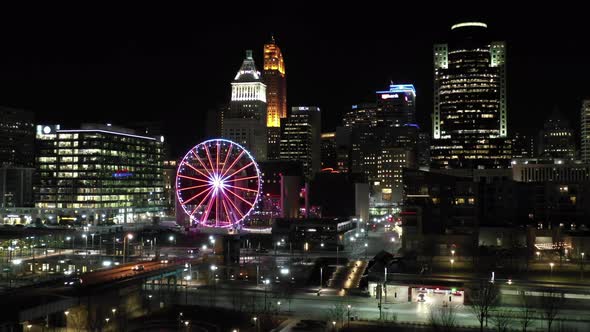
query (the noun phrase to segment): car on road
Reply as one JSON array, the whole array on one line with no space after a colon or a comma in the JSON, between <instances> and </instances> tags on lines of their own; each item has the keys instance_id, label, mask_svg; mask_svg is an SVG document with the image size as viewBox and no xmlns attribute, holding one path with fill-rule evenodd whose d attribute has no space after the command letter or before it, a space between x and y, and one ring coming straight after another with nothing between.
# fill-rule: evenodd
<instances>
[{"instance_id":1,"label":"car on road","mask_svg":"<svg viewBox=\"0 0 590 332\"><path fill-rule=\"evenodd\" d=\"M167 259L164 259L160 260L160 263L163 264L168 264L169 262L169 260Z\"/></svg>"},{"instance_id":2,"label":"car on road","mask_svg":"<svg viewBox=\"0 0 590 332\"><path fill-rule=\"evenodd\" d=\"M144 269L144 265L140 265L142 264L133 266L132 270L137 272L138 271L143 271Z\"/></svg>"},{"instance_id":3,"label":"car on road","mask_svg":"<svg viewBox=\"0 0 590 332\"><path fill-rule=\"evenodd\" d=\"M256 251L258 253L268 253L268 250L265 248L257 248Z\"/></svg>"},{"instance_id":4,"label":"car on road","mask_svg":"<svg viewBox=\"0 0 590 332\"><path fill-rule=\"evenodd\" d=\"M82 279L77 277L72 277L74 278L67 278L64 282L64 286L77 286L82 284Z\"/></svg>"}]
</instances>

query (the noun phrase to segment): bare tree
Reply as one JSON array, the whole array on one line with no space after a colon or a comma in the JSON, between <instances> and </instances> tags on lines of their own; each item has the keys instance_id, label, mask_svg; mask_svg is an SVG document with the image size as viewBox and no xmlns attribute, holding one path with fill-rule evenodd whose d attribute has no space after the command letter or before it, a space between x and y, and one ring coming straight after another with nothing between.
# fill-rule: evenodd
<instances>
[{"instance_id":1,"label":"bare tree","mask_svg":"<svg viewBox=\"0 0 590 332\"><path fill-rule=\"evenodd\" d=\"M329 319L329 320L339 322L341 326L342 326L344 319L345 316L347 312L347 308L346 307L342 302L337 302L339 303L334 304L333 308L332 308L328 311Z\"/></svg>"},{"instance_id":2,"label":"bare tree","mask_svg":"<svg viewBox=\"0 0 590 332\"><path fill-rule=\"evenodd\" d=\"M525 291L520 291L521 303L521 307L522 311L520 313L520 318L519 320L522 332L527 332L527 329L531 326L532 321L535 317L535 313L532 309L531 298L527 295Z\"/></svg>"},{"instance_id":3,"label":"bare tree","mask_svg":"<svg viewBox=\"0 0 590 332\"><path fill-rule=\"evenodd\" d=\"M484 328L484 322L486 326L487 326L490 309L496 305L497 300L499 292L498 288L494 283L487 281L482 281L479 288L474 290L470 294L471 308L474 315L480 324L480 331L483 332Z\"/></svg>"},{"instance_id":4,"label":"bare tree","mask_svg":"<svg viewBox=\"0 0 590 332\"><path fill-rule=\"evenodd\" d=\"M445 306L441 306L435 307L433 305L430 309L429 323L431 324L434 331L441 332L450 332L454 330L456 326L456 307L453 305L449 305Z\"/></svg>"},{"instance_id":5,"label":"bare tree","mask_svg":"<svg viewBox=\"0 0 590 332\"><path fill-rule=\"evenodd\" d=\"M495 311L492 316L491 314L491 319L494 325L495 329L499 332L507 332L512 324L511 324L513 320L512 312L510 311Z\"/></svg>"},{"instance_id":6,"label":"bare tree","mask_svg":"<svg viewBox=\"0 0 590 332\"><path fill-rule=\"evenodd\" d=\"M544 292L540 300L541 300L542 315L547 324L547 331L550 332L553 323L560 311L563 303L563 294L556 291L553 287Z\"/></svg>"}]
</instances>

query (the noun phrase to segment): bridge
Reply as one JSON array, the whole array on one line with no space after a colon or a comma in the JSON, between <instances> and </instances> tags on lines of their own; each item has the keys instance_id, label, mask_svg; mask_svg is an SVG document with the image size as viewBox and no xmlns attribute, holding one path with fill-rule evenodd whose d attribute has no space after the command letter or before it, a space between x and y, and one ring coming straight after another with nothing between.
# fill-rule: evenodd
<instances>
[{"instance_id":1,"label":"bridge","mask_svg":"<svg viewBox=\"0 0 590 332\"><path fill-rule=\"evenodd\" d=\"M0 330L7 330L19 326L23 322L43 318L47 318L53 315L62 317L65 311L84 302L87 297L101 296L113 293L114 297L119 289L150 283L170 288L179 286L186 264L198 265L203 262L202 258L192 259L139 262L121 265L108 269L103 269L83 274L79 285L69 286L64 284L64 279L55 280L26 287L17 288L3 294L11 301L5 301L0 311L3 319L0 325ZM133 270L135 265L144 265L142 270Z\"/></svg>"}]
</instances>

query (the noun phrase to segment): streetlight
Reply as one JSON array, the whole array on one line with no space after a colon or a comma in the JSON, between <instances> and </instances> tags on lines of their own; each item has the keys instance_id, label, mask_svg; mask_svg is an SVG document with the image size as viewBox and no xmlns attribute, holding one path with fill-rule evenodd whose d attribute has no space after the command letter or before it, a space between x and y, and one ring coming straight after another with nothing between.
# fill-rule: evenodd
<instances>
[{"instance_id":1,"label":"streetlight","mask_svg":"<svg viewBox=\"0 0 590 332\"><path fill-rule=\"evenodd\" d=\"M454 259L452 259L450 260L451 266L451 271L453 272Z\"/></svg>"},{"instance_id":2,"label":"streetlight","mask_svg":"<svg viewBox=\"0 0 590 332\"><path fill-rule=\"evenodd\" d=\"M85 250L87 250L87 236L88 235L84 234L82 236L85 240Z\"/></svg>"},{"instance_id":3,"label":"streetlight","mask_svg":"<svg viewBox=\"0 0 590 332\"><path fill-rule=\"evenodd\" d=\"M113 317L116 313L117 309L116 308L112 308L111 310L113 314Z\"/></svg>"},{"instance_id":4,"label":"streetlight","mask_svg":"<svg viewBox=\"0 0 590 332\"><path fill-rule=\"evenodd\" d=\"M258 325L257 318L255 315L252 319L253 319L254 323L255 326L257 331L259 331Z\"/></svg>"},{"instance_id":5,"label":"streetlight","mask_svg":"<svg viewBox=\"0 0 590 332\"><path fill-rule=\"evenodd\" d=\"M550 275L550 277L552 280L552 276L554 264L552 261L550 264L549 262L550 268L550 272L551 270Z\"/></svg>"},{"instance_id":6,"label":"streetlight","mask_svg":"<svg viewBox=\"0 0 590 332\"><path fill-rule=\"evenodd\" d=\"M580 268L581 270L581 277L583 280L584 276L584 259L585 253L583 252L582 251L581 256Z\"/></svg>"},{"instance_id":7,"label":"streetlight","mask_svg":"<svg viewBox=\"0 0 590 332\"><path fill-rule=\"evenodd\" d=\"M279 314L280 310L281 301L277 301L277 314Z\"/></svg>"},{"instance_id":8,"label":"streetlight","mask_svg":"<svg viewBox=\"0 0 590 332\"><path fill-rule=\"evenodd\" d=\"M123 254L124 257L123 258L124 263L126 262L126 258L128 254L128 247L129 241L133 239L133 234L127 234L124 238L123 249L124 253Z\"/></svg>"},{"instance_id":9,"label":"streetlight","mask_svg":"<svg viewBox=\"0 0 590 332\"><path fill-rule=\"evenodd\" d=\"M265 297L265 301L264 299L265 302L264 307L266 312L267 306L267 293L268 285L270 284L270 280L269 279L265 279L263 282L265 286L265 291L264 293Z\"/></svg>"},{"instance_id":10,"label":"streetlight","mask_svg":"<svg viewBox=\"0 0 590 332\"><path fill-rule=\"evenodd\" d=\"M175 237L172 235L170 235L169 238L169 242L175 242Z\"/></svg>"},{"instance_id":11,"label":"streetlight","mask_svg":"<svg viewBox=\"0 0 590 332\"><path fill-rule=\"evenodd\" d=\"M332 321L333 330L335 331L336 329L336 321Z\"/></svg>"},{"instance_id":12,"label":"streetlight","mask_svg":"<svg viewBox=\"0 0 590 332\"><path fill-rule=\"evenodd\" d=\"M347 306L347 311L348 323L348 327L350 327L350 314L351 306L349 303Z\"/></svg>"},{"instance_id":13,"label":"streetlight","mask_svg":"<svg viewBox=\"0 0 590 332\"><path fill-rule=\"evenodd\" d=\"M108 324L110 319L111 318L105 318L106 323Z\"/></svg>"},{"instance_id":14,"label":"streetlight","mask_svg":"<svg viewBox=\"0 0 590 332\"><path fill-rule=\"evenodd\" d=\"M68 331L68 316L70 312L66 310L65 312L64 310L64 313L66 317L66 332Z\"/></svg>"},{"instance_id":15,"label":"streetlight","mask_svg":"<svg viewBox=\"0 0 590 332\"><path fill-rule=\"evenodd\" d=\"M454 258L455 252L455 250L451 250L451 253Z\"/></svg>"},{"instance_id":16,"label":"streetlight","mask_svg":"<svg viewBox=\"0 0 590 332\"><path fill-rule=\"evenodd\" d=\"M323 285L323 267L320 267L320 290L322 289Z\"/></svg>"},{"instance_id":17,"label":"streetlight","mask_svg":"<svg viewBox=\"0 0 590 332\"><path fill-rule=\"evenodd\" d=\"M540 260L540 251L536 251L537 260Z\"/></svg>"}]
</instances>

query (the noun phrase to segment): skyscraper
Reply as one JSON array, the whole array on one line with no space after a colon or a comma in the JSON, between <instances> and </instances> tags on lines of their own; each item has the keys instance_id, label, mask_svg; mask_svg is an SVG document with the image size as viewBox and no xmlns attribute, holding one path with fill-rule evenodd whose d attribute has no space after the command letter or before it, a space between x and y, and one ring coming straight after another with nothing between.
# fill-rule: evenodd
<instances>
[{"instance_id":1,"label":"skyscraper","mask_svg":"<svg viewBox=\"0 0 590 332\"><path fill-rule=\"evenodd\" d=\"M411 84L390 84L389 90L381 91L377 91L377 109L376 116L378 125L397 126L401 126L409 124L415 124L416 120L415 111L415 100L416 92L414 86Z\"/></svg>"},{"instance_id":2,"label":"skyscraper","mask_svg":"<svg viewBox=\"0 0 590 332\"><path fill-rule=\"evenodd\" d=\"M554 110L550 117L546 120L542 129L539 134L539 149L538 154L540 158L553 159L559 159L574 160L576 156L575 145L574 131L571 127L568 120L563 117L557 110Z\"/></svg>"},{"instance_id":3,"label":"skyscraper","mask_svg":"<svg viewBox=\"0 0 590 332\"><path fill-rule=\"evenodd\" d=\"M504 42L489 40L486 24L481 22L464 22L451 26L451 38L448 44L438 44L434 46L434 101L432 151L432 166L436 168L494 168L507 166L511 157L510 142L507 138L506 53L506 46Z\"/></svg>"},{"instance_id":4,"label":"skyscraper","mask_svg":"<svg viewBox=\"0 0 590 332\"><path fill-rule=\"evenodd\" d=\"M590 163L590 99L583 101L581 111L581 130L580 134L581 140L581 152L580 156L582 161L585 163Z\"/></svg>"},{"instance_id":5,"label":"skyscraper","mask_svg":"<svg viewBox=\"0 0 590 332\"><path fill-rule=\"evenodd\" d=\"M34 147L35 129L33 121L33 113L26 111L4 107L0 107L0 166L33 167L34 163Z\"/></svg>"},{"instance_id":6,"label":"skyscraper","mask_svg":"<svg viewBox=\"0 0 590 332\"><path fill-rule=\"evenodd\" d=\"M223 114L222 125L222 136L240 144L248 150L260 161L266 160L267 156L267 137L266 114L267 110L266 95L266 86L262 81L261 74L256 68L252 54L252 50L247 50L245 58L231 85L232 91L230 105L228 112Z\"/></svg>"},{"instance_id":7,"label":"skyscraper","mask_svg":"<svg viewBox=\"0 0 590 332\"><path fill-rule=\"evenodd\" d=\"M285 122L283 126L280 144L280 158L283 160L291 160L298 161L302 163L305 176L309 181L320 170L321 156L321 116L319 107L309 106L311 107L292 107L291 113Z\"/></svg>"},{"instance_id":8,"label":"skyscraper","mask_svg":"<svg viewBox=\"0 0 590 332\"><path fill-rule=\"evenodd\" d=\"M280 49L276 43L273 36L270 42L264 45L264 68L263 75L264 81L267 86L266 92L267 96L267 116L268 138L268 159L278 159L280 151L280 120L286 118L287 114L286 76L284 60Z\"/></svg>"},{"instance_id":9,"label":"skyscraper","mask_svg":"<svg viewBox=\"0 0 590 332\"><path fill-rule=\"evenodd\" d=\"M338 170L337 159L337 153L336 132L327 132L321 134L321 169L330 168L333 170Z\"/></svg>"},{"instance_id":10,"label":"skyscraper","mask_svg":"<svg viewBox=\"0 0 590 332\"><path fill-rule=\"evenodd\" d=\"M534 158L535 154L534 145L534 141L533 136L522 134L517 132L512 135L512 158L523 158L525 159L530 158Z\"/></svg>"}]
</instances>

